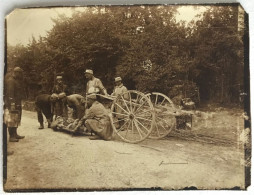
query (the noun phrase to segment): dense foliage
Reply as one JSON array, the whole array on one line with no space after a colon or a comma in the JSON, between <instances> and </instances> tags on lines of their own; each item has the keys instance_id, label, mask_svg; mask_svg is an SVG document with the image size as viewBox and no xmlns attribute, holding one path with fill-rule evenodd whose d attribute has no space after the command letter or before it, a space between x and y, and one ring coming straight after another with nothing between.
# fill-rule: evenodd
<instances>
[{"instance_id":1,"label":"dense foliage","mask_svg":"<svg viewBox=\"0 0 254 195\"><path fill-rule=\"evenodd\" d=\"M207 100L221 102L233 102L238 100L240 87L243 83L243 28L239 28L239 21L238 6L212 6L207 8L198 21L193 21L187 26L182 23L176 22L175 17L178 8L174 6L115 6L113 7L90 7L84 12L73 12L72 18L62 15L53 20L55 24L45 37L41 38L37 41L33 38L29 45L25 46L19 45L7 47L7 58L8 68L11 69L15 66L21 66L25 71L25 78L28 85L29 98L33 99L35 95L42 91L49 93L54 83L55 75L62 73L65 81L73 93L79 93L83 94L85 85L84 72L86 68L93 68L96 77L100 78L109 92L113 90L113 78L120 75L128 89L135 89L145 92L157 91L165 94L172 98L196 96L199 90L201 101Z\"/></svg>"}]
</instances>

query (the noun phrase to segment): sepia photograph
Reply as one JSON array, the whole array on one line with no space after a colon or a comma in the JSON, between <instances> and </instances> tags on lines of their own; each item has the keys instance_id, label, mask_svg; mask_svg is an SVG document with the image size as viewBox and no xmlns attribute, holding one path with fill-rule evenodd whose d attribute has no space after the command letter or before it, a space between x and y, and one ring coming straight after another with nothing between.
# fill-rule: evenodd
<instances>
[{"instance_id":1,"label":"sepia photograph","mask_svg":"<svg viewBox=\"0 0 254 195\"><path fill-rule=\"evenodd\" d=\"M68 7L32 7L15 9L5 17L5 48L3 126L3 188L5 192L100 191L167 190L246 190L250 185L251 151L250 86L249 53L249 24L248 15L239 3L229 4L121 5L76 6Z\"/></svg>"}]
</instances>

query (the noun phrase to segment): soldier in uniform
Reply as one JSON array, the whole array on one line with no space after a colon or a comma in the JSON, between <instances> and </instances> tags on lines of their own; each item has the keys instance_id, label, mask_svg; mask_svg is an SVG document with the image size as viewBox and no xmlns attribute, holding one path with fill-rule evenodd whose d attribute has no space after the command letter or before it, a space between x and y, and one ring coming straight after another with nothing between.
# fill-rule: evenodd
<instances>
[{"instance_id":1,"label":"soldier in uniform","mask_svg":"<svg viewBox=\"0 0 254 195\"><path fill-rule=\"evenodd\" d=\"M123 98L127 100L129 99L129 97L128 93L125 93L128 91L126 87L124 86L122 82L122 78L120 77L116 77L115 80L115 86L112 94L110 95L112 96L116 96L123 95ZM119 127L121 127L124 123L125 121L123 120L124 116L118 115L116 116L118 121ZM122 109L119 108L121 107L117 107L115 108L117 113L123 113ZM120 102L116 102L124 108L125 106L123 102L122 101Z\"/></svg>"},{"instance_id":2,"label":"soldier in uniform","mask_svg":"<svg viewBox=\"0 0 254 195\"><path fill-rule=\"evenodd\" d=\"M36 104L36 109L37 113L38 121L40 124L39 130L40 129L44 129L43 118L43 114L46 118L48 123L48 128L50 128L52 120L53 120L53 115L51 107L52 100L51 99L51 95L45 94L41 94L36 97L35 106Z\"/></svg>"},{"instance_id":3,"label":"soldier in uniform","mask_svg":"<svg viewBox=\"0 0 254 195\"><path fill-rule=\"evenodd\" d=\"M84 97L78 94L74 94L70 95L66 97L66 101L68 106L69 107L73 109L73 116L72 114L73 119L80 119L84 116L85 112L85 101Z\"/></svg>"},{"instance_id":4,"label":"soldier in uniform","mask_svg":"<svg viewBox=\"0 0 254 195\"><path fill-rule=\"evenodd\" d=\"M96 78L93 74L93 70L87 69L85 72L85 76L88 80L86 87L86 95L89 91L89 93L99 93L104 95L108 95L107 92L107 91L103 85L100 79Z\"/></svg>"},{"instance_id":5,"label":"soldier in uniform","mask_svg":"<svg viewBox=\"0 0 254 195\"><path fill-rule=\"evenodd\" d=\"M6 78L5 85L6 83L5 90L5 98L4 96L5 102L5 124L7 125L10 137L9 136L9 141L12 142L18 142L20 138L21 139L22 139L26 136L21 136L17 134L17 129L20 124L21 120L22 110L22 99L24 98L25 92L23 84L23 70L19 67L15 67L14 70L13 75L8 78Z\"/></svg>"},{"instance_id":6,"label":"soldier in uniform","mask_svg":"<svg viewBox=\"0 0 254 195\"><path fill-rule=\"evenodd\" d=\"M54 102L52 106L52 110L53 114L57 117L58 116L66 117L67 115L67 106L64 98L66 97L67 90L67 86L64 84L63 83L62 76L57 76L56 79L56 83L54 87L53 86L52 94L53 92L52 96L56 101Z\"/></svg>"},{"instance_id":7,"label":"soldier in uniform","mask_svg":"<svg viewBox=\"0 0 254 195\"><path fill-rule=\"evenodd\" d=\"M89 109L86 110L86 114L85 115L79 122L74 132L78 132L80 127L84 124L88 130L89 131L95 134L96 136L89 139L97 139L110 140L112 137L113 131L110 120L109 115L109 113L103 105L96 100L96 94L89 94L87 98L87 104L89 108Z\"/></svg>"},{"instance_id":8,"label":"soldier in uniform","mask_svg":"<svg viewBox=\"0 0 254 195\"><path fill-rule=\"evenodd\" d=\"M124 86L122 82L122 78L120 77L116 77L115 80L115 86L112 94L110 95L115 96L121 95L128 91L126 87ZM128 94L127 94L125 95L124 95L126 99L128 98Z\"/></svg>"}]
</instances>

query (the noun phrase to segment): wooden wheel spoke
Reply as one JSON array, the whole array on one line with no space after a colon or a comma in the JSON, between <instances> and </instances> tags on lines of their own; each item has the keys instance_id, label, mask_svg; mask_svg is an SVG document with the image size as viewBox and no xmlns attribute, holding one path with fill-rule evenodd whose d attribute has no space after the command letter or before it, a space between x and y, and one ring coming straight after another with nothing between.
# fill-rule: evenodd
<instances>
[{"instance_id":1,"label":"wooden wheel spoke","mask_svg":"<svg viewBox=\"0 0 254 195\"><path fill-rule=\"evenodd\" d=\"M134 117L141 120L143 120L152 122L152 120L140 117Z\"/></svg>"},{"instance_id":2,"label":"wooden wheel spoke","mask_svg":"<svg viewBox=\"0 0 254 195\"><path fill-rule=\"evenodd\" d=\"M134 123L139 134L141 138L143 138L141 133L143 133L144 135L144 133L139 127L136 121L134 121Z\"/></svg>"},{"instance_id":3,"label":"wooden wheel spoke","mask_svg":"<svg viewBox=\"0 0 254 195\"><path fill-rule=\"evenodd\" d=\"M152 102L151 97L149 94L148 96L147 96L150 101Z\"/></svg>"},{"instance_id":4,"label":"wooden wheel spoke","mask_svg":"<svg viewBox=\"0 0 254 195\"><path fill-rule=\"evenodd\" d=\"M122 110L126 113L129 114L127 111L122 108L119 104L115 102L116 105Z\"/></svg>"},{"instance_id":5,"label":"wooden wheel spoke","mask_svg":"<svg viewBox=\"0 0 254 195\"><path fill-rule=\"evenodd\" d=\"M156 127L156 130L158 134L159 137L160 135L160 134L157 123L155 123Z\"/></svg>"},{"instance_id":6,"label":"wooden wheel spoke","mask_svg":"<svg viewBox=\"0 0 254 195\"><path fill-rule=\"evenodd\" d=\"M126 139L129 129L130 125L132 122L131 120L131 123L129 123L126 131L125 138Z\"/></svg>"},{"instance_id":7,"label":"wooden wheel spoke","mask_svg":"<svg viewBox=\"0 0 254 195\"><path fill-rule=\"evenodd\" d=\"M170 124L164 119L158 116L155 116L158 118L162 120L168 125L170 126Z\"/></svg>"},{"instance_id":8,"label":"wooden wheel spoke","mask_svg":"<svg viewBox=\"0 0 254 195\"><path fill-rule=\"evenodd\" d=\"M123 118L125 119L118 120L112 123L116 123L120 121L124 121L128 119L129 118Z\"/></svg>"},{"instance_id":9,"label":"wooden wheel spoke","mask_svg":"<svg viewBox=\"0 0 254 195\"><path fill-rule=\"evenodd\" d=\"M163 125L159 125L167 132L168 131ZM157 123L156 124L157 126Z\"/></svg>"},{"instance_id":10,"label":"wooden wheel spoke","mask_svg":"<svg viewBox=\"0 0 254 195\"><path fill-rule=\"evenodd\" d=\"M158 94L156 94L155 105L157 104L158 96Z\"/></svg>"},{"instance_id":11,"label":"wooden wheel spoke","mask_svg":"<svg viewBox=\"0 0 254 195\"><path fill-rule=\"evenodd\" d=\"M146 102L145 100L137 109L135 112L136 113Z\"/></svg>"},{"instance_id":12,"label":"wooden wheel spoke","mask_svg":"<svg viewBox=\"0 0 254 195\"><path fill-rule=\"evenodd\" d=\"M149 131L143 124L138 121L138 119L133 119L137 121L136 122L140 124L148 133Z\"/></svg>"},{"instance_id":13,"label":"wooden wheel spoke","mask_svg":"<svg viewBox=\"0 0 254 195\"><path fill-rule=\"evenodd\" d=\"M130 110L127 104L126 103L125 99L122 97L122 96L121 94L121 98L123 101L128 111L130 112Z\"/></svg>"},{"instance_id":14,"label":"wooden wheel spoke","mask_svg":"<svg viewBox=\"0 0 254 195\"><path fill-rule=\"evenodd\" d=\"M140 110L142 111L135 114L140 114L150 112L152 111L148 109L146 111Z\"/></svg>"},{"instance_id":15,"label":"wooden wheel spoke","mask_svg":"<svg viewBox=\"0 0 254 195\"><path fill-rule=\"evenodd\" d=\"M130 92L128 92L129 97L130 107L131 111L133 111L132 104L132 100Z\"/></svg>"},{"instance_id":16,"label":"wooden wheel spoke","mask_svg":"<svg viewBox=\"0 0 254 195\"><path fill-rule=\"evenodd\" d=\"M136 100L138 104L138 100L139 102L143 97L139 94L137 94L137 97ZM139 98L140 98L141 99L139 99Z\"/></svg>"},{"instance_id":17,"label":"wooden wheel spoke","mask_svg":"<svg viewBox=\"0 0 254 195\"><path fill-rule=\"evenodd\" d=\"M117 130L117 132L121 131L125 125L130 121L128 119L122 126L121 128Z\"/></svg>"},{"instance_id":18,"label":"wooden wheel spoke","mask_svg":"<svg viewBox=\"0 0 254 195\"><path fill-rule=\"evenodd\" d=\"M162 102L159 104L162 105L166 99L164 98Z\"/></svg>"},{"instance_id":19,"label":"wooden wheel spoke","mask_svg":"<svg viewBox=\"0 0 254 195\"><path fill-rule=\"evenodd\" d=\"M124 114L116 112L112 112L112 114L121 115L122 116L129 117L129 115Z\"/></svg>"}]
</instances>

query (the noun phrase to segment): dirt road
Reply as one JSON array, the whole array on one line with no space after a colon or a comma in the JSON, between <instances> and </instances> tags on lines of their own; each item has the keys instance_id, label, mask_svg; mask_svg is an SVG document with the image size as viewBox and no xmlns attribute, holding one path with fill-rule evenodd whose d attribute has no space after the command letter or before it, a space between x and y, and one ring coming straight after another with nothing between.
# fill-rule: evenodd
<instances>
[{"instance_id":1,"label":"dirt road","mask_svg":"<svg viewBox=\"0 0 254 195\"><path fill-rule=\"evenodd\" d=\"M4 190L37 189L72 189L76 188L87 189L94 189L145 188L160 187L164 189L181 189L185 187L195 186L199 189L204 189L232 188L236 186L244 189L244 169L242 161L243 153L235 147L228 147L205 144L171 138L160 140L146 140L139 144L130 144L119 141L113 141L91 140L87 137L73 137L67 134L56 132L50 129L38 130L38 124L36 118L36 114L33 112L24 111L22 121L22 125L18 130L21 135L25 135L27 137L18 143L8 143L9 149L15 151L14 155L8 156L8 179Z\"/></svg>"}]
</instances>

